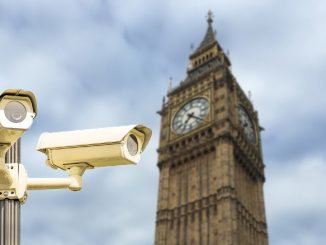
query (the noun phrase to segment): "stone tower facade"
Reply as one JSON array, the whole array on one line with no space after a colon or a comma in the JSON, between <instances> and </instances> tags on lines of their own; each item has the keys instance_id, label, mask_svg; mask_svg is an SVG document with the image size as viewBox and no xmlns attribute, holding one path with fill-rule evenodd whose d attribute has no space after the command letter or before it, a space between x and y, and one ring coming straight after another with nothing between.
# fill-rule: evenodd
<instances>
[{"instance_id":1,"label":"stone tower facade","mask_svg":"<svg viewBox=\"0 0 326 245\"><path fill-rule=\"evenodd\" d=\"M160 173L156 224L155 245L267 245L268 241L263 192L263 184L265 180L260 135L261 128L258 121L258 115L251 102L241 88L230 70L230 60L223 51L216 38L212 25L212 12L208 12L208 28L203 40L199 46L190 56L190 63L185 80L168 93L168 99L164 102L160 111L161 119L160 140L158 152L158 166Z\"/></svg>"}]
</instances>

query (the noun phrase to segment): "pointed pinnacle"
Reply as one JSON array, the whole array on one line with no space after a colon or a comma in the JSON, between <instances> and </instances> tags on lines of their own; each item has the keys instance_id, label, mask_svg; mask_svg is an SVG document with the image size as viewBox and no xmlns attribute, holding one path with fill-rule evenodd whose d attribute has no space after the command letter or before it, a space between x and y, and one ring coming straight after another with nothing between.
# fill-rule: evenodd
<instances>
[{"instance_id":1,"label":"pointed pinnacle","mask_svg":"<svg viewBox=\"0 0 326 245\"><path fill-rule=\"evenodd\" d=\"M207 19L207 21L210 25L213 21L213 18L214 16L212 11L210 9L208 12Z\"/></svg>"}]
</instances>

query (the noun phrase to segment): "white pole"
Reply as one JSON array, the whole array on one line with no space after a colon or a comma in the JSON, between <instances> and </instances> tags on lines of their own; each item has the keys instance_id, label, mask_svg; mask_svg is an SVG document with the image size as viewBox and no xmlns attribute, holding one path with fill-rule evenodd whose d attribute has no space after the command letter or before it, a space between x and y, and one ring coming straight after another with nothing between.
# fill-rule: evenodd
<instances>
[{"instance_id":1,"label":"white pole","mask_svg":"<svg viewBox=\"0 0 326 245\"><path fill-rule=\"evenodd\" d=\"M20 243L20 200L12 200L6 199L0 201L0 245L19 245ZM20 140L18 140L8 151L5 157L5 163L15 163L20 164Z\"/></svg>"}]
</instances>

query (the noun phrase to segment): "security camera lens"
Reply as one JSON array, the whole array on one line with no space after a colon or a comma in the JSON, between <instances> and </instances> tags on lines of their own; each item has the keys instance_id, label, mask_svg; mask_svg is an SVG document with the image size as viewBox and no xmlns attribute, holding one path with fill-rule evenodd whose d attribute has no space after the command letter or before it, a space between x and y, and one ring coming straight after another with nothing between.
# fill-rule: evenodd
<instances>
[{"instance_id":1,"label":"security camera lens","mask_svg":"<svg viewBox=\"0 0 326 245\"><path fill-rule=\"evenodd\" d=\"M4 109L4 111L6 118L10 121L14 123L19 123L23 121L26 117L27 113L25 106L21 103L17 101L9 101L11 102L7 103Z\"/></svg>"},{"instance_id":2,"label":"security camera lens","mask_svg":"<svg viewBox=\"0 0 326 245\"><path fill-rule=\"evenodd\" d=\"M130 134L127 140L127 147L129 154L133 156L137 154L138 150L138 142L136 136L132 134Z\"/></svg>"}]
</instances>

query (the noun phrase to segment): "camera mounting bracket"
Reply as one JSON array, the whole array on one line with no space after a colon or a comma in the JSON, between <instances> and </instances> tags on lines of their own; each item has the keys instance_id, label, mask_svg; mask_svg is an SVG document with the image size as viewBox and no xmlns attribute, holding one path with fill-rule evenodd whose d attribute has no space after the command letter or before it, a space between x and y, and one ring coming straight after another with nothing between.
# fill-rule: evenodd
<instances>
[{"instance_id":1,"label":"camera mounting bracket","mask_svg":"<svg viewBox=\"0 0 326 245\"><path fill-rule=\"evenodd\" d=\"M0 183L0 200L9 199L17 199L22 203L26 202L27 196L26 188L27 184L27 175L24 167L22 164L14 163L8 163L4 164L6 171L3 169L4 170L0 172L0 179L4 178L6 175L10 176L10 182L4 182Z\"/></svg>"},{"instance_id":2,"label":"camera mounting bracket","mask_svg":"<svg viewBox=\"0 0 326 245\"><path fill-rule=\"evenodd\" d=\"M18 199L22 203L26 202L27 196L27 190L36 190L59 189L68 189L72 191L77 191L81 190L82 186L82 175L84 174L85 170L91 168L87 165L83 164L78 164L71 166L68 170L69 176L65 178L28 178L27 173L23 164L13 163L8 163L4 165L6 169L0 169L0 179L4 179L5 176L9 176L10 181L6 181L0 182L0 200L9 199Z\"/></svg>"}]
</instances>

